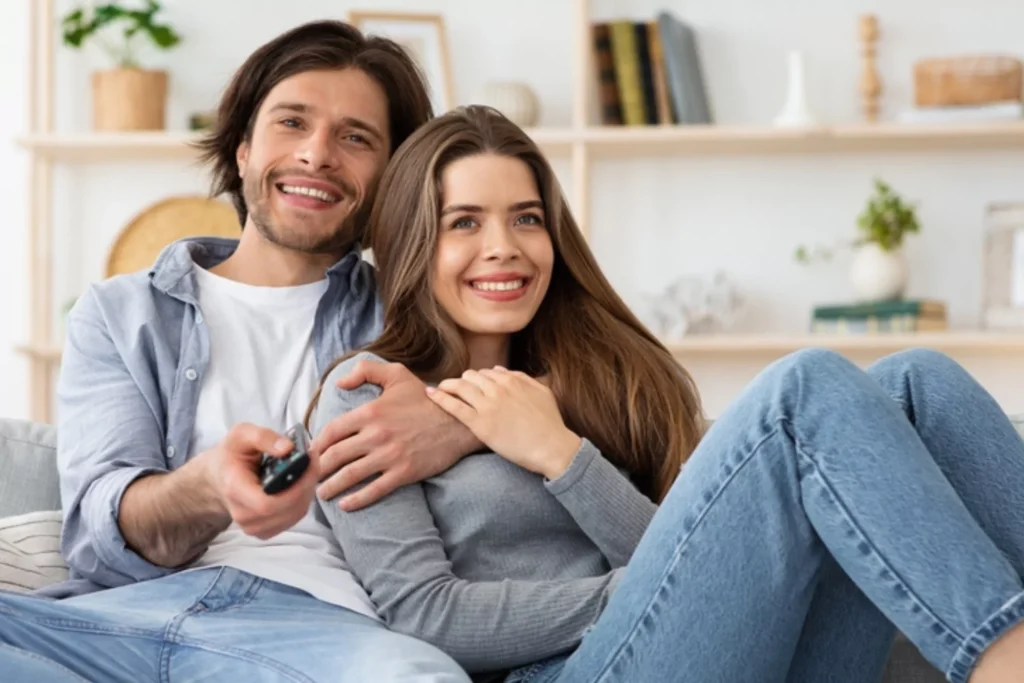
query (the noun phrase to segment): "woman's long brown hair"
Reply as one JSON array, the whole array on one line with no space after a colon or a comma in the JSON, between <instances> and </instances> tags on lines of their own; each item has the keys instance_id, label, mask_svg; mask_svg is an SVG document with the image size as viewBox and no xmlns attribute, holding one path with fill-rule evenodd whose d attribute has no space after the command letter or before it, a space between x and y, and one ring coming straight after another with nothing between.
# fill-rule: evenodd
<instances>
[{"instance_id":1,"label":"woman's long brown hair","mask_svg":"<svg viewBox=\"0 0 1024 683\"><path fill-rule=\"evenodd\" d=\"M431 285L440 222L442 173L449 164L467 156L488 153L520 159L532 170L544 207L555 255L550 287L532 322L512 337L510 367L534 376L546 375L569 429L591 440L612 463L626 470L637 487L653 500L660 503L701 436L705 424L695 383L669 352L638 320L607 282L571 214L552 169L531 139L517 126L494 110L480 105L456 109L423 125L399 148L383 174L366 236L376 264L385 317L381 335L363 350L404 365L426 382L460 376L469 366L469 356L457 326L435 301ZM307 413L307 421L320 395L319 389ZM324 376L347 357L336 359Z\"/></svg>"}]
</instances>

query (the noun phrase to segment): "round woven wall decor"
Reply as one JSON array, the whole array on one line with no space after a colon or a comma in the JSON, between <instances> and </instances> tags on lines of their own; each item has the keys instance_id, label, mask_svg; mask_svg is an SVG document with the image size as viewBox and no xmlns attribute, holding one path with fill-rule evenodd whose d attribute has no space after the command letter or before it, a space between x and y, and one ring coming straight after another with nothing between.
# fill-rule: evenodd
<instances>
[{"instance_id":1,"label":"round woven wall decor","mask_svg":"<svg viewBox=\"0 0 1024 683\"><path fill-rule=\"evenodd\" d=\"M162 200L150 206L133 218L116 239L109 253L106 270L107 277L149 268L164 247L181 238L199 236L209 236L237 238L241 233L237 215L232 205L227 202L203 196L179 196Z\"/></svg>"}]
</instances>

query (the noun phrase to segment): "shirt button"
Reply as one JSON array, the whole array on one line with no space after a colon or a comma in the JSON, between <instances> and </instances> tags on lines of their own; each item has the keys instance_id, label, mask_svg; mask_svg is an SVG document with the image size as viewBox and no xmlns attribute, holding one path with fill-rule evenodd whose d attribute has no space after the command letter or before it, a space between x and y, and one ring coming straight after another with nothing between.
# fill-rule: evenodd
<instances>
[{"instance_id":1,"label":"shirt button","mask_svg":"<svg viewBox=\"0 0 1024 683\"><path fill-rule=\"evenodd\" d=\"M173 445L167 447L167 454L169 458L173 458L175 454L175 449Z\"/></svg>"},{"instance_id":2,"label":"shirt button","mask_svg":"<svg viewBox=\"0 0 1024 683\"><path fill-rule=\"evenodd\" d=\"M185 375L186 379L190 381L194 381L198 377L197 373L194 368L191 367L186 370Z\"/></svg>"}]
</instances>

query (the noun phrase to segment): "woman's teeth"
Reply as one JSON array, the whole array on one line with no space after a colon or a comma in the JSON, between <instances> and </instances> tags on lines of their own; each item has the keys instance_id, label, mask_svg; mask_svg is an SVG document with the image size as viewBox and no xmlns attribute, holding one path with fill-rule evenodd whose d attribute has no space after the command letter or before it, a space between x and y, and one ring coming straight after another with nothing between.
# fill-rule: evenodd
<instances>
[{"instance_id":1,"label":"woman's teeth","mask_svg":"<svg viewBox=\"0 0 1024 683\"><path fill-rule=\"evenodd\" d=\"M488 291L509 291L518 289L524 286L524 280L518 279L519 280L503 281L499 282L491 281L478 281L472 283L473 288Z\"/></svg>"}]
</instances>

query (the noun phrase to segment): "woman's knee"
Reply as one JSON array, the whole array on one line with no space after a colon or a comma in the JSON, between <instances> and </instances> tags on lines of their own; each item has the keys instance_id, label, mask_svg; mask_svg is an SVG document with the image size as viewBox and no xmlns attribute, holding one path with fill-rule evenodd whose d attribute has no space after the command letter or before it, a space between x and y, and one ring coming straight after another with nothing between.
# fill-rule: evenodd
<instances>
[{"instance_id":1,"label":"woman's knee","mask_svg":"<svg viewBox=\"0 0 1024 683\"><path fill-rule=\"evenodd\" d=\"M860 372L856 365L841 354L833 350L819 347L809 347L790 353L775 363L775 370L785 376L795 376L803 380L835 382L854 375Z\"/></svg>"},{"instance_id":2,"label":"woman's knee","mask_svg":"<svg viewBox=\"0 0 1024 683\"><path fill-rule=\"evenodd\" d=\"M941 385L947 385L955 378L963 378L967 374L963 367L947 355L934 349L916 347L897 352L880 359L866 368L867 373L890 389L905 385L910 381L916 382L936 380Z\"/></svg>"}]
</instances>

